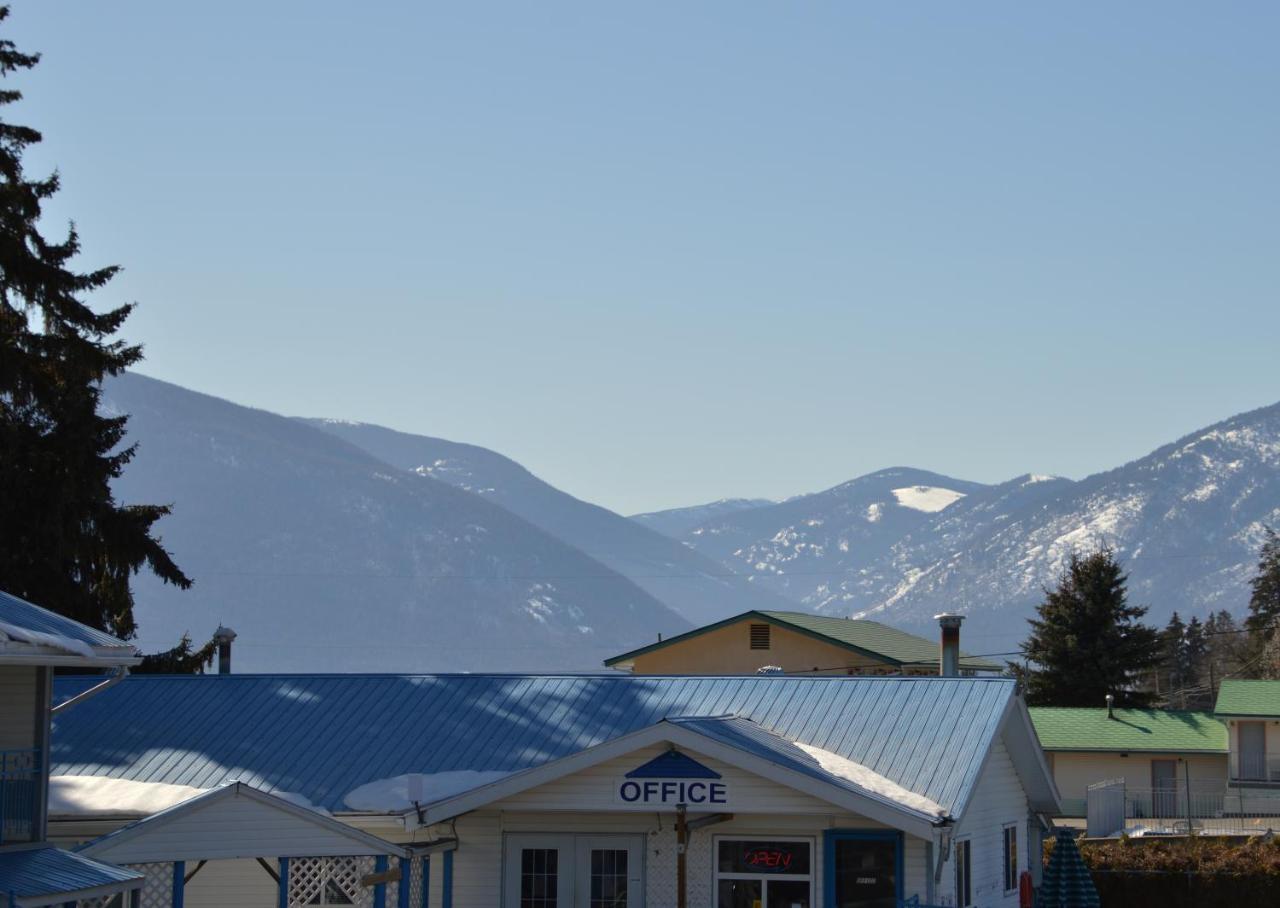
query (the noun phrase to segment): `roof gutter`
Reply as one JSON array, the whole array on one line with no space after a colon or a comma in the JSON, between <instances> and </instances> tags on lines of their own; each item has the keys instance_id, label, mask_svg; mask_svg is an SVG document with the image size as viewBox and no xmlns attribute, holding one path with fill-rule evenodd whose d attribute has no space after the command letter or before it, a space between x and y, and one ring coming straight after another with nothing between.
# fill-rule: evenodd
<instances>
[{"instance_id":1,"label":"roof gutter","mask_svg":"<svg viewBox=\"0 0 1280 908\"><path fill-rule=\"evenodd\" d=\"M108 679L52 707L51 714L56 715L67 709L92 697L121 682L128 676L129 672L127 666L118 666Z\"/></svg>"}]
</instances>

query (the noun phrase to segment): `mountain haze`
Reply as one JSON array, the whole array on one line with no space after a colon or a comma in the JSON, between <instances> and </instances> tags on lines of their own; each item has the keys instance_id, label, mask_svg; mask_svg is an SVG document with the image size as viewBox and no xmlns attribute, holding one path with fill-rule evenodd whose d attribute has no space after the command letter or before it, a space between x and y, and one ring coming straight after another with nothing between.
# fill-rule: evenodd
<instances>
[{"instance_id":1,"label":"mountain haze","mask_svg":"<svg viewBox=\"0 0 1280 908\"><path fill-rule=\"evenodd\" d=\"M684 631L690 624L613 570L483 497L400 470L326 432L289 418L240 406L131 373L105 384L104 407L130 414L129 437L140 449L115 489L122 502L174 502L174 513L158 525L165 545L197 584L187 593L162 586L147 575L137 578L137 614L145 647L169 645L184 629L203 640L221 622L237 630L236 670L389 671L598 669L602 658L659 633Z\"/></svg>"},{"instance_id":2,"label":"mountain haze","mask_svg":"<svg viewBox=\"0 0 1280 908\"><path fill-rule=\"evenodd\" d=\"M474 493L509 510L617 571L695 624L709 623L749 609L785 609L791 605L784 597L756 586L729 570L723 562L704 556L660 533L606 509L578 499L549 485L509 458L478 446L404 433L372 425L314 418L305 422L334 435L399 468Z\"/></svg>"}]
</instances>

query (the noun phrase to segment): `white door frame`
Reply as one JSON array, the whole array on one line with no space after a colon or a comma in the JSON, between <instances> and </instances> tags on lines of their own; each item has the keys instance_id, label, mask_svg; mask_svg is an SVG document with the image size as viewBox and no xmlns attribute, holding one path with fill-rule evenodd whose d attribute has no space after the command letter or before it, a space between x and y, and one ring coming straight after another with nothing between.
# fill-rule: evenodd
<instances>
[{"instance_id":1,"label":"white door frame","mask_svg":"<svg viewBox=\"0 0 1280 908\"><path fill-rule=\"evenodd\" d=\"M503 838L502 859L502 907L519 908L521 887L521 852L526 849L557 849L557 908L589 908L590 892L590 852L594 849L628 850L628 883L627 896L628 908L643 908L645 883L644 863L645 855L645 836L638 833L506 833Z\"/></svg>"}]
</instances>

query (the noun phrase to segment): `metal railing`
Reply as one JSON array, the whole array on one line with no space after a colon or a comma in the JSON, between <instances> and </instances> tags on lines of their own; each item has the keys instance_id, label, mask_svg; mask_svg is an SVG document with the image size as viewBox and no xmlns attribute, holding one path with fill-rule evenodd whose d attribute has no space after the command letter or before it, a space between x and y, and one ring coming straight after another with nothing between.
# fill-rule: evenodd
<instances>
[{"instance_id":1,"label":"metal railing","mask_svg":"<svg viewBox=\"0 0 1280 908\"><path fill-rule=\"evenodd\" d=\"M1247 782L1280 783L1280 756L1270 756L1262 754L1249 754L1236 752L1231 754L1230 765L1230 779L1234 782Z\"/></svg>"},{"instance_id":2,"label":"metal railing","mask_svg":"<svg viewBox=\"0 0 1280 908\"><path fill-rule=\"evenodd\" d=\"M38 824L39 807L44 785L40 749L0 750L0 845L35 841L39 833Z\"/></svg>"},{"instance_id":3,"label":"metal railing","mask_svg":"<svg viewBox=\"0 0 1280 908\"><path fill-rule=\"evenodd\" d=\"M1121 834L1164 835L1265 833L1269 830L1280 830L1280 792L1258 792L1229 787L1222 782L1193 784L1188 792L1185 783L1176 788L1137 788L1128 786L1122 779L1090 785L1087 798L1088 829L1090 836L1108 836Z\"/></svg>"}]
</instances>

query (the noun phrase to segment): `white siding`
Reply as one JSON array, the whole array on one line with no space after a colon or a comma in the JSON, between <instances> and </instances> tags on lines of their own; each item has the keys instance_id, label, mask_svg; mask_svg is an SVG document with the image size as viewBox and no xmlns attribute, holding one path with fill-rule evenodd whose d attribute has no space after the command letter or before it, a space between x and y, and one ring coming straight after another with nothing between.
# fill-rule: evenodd
<instances>
[{"instance_id":1,"label":"white siding","mask_svg":"<svg viewBox=\"0 0 1280 908\"><path fill-rule=\"evenodd\" d=\"M0 665L0 750L27 749L38 746L36 711L43 705L38 703L39 691L38 677L39 669L34 666Z\"/></svg>"},{"instance_id":2,"label":"white siding","mask_svg":"<svg viewBox=\"0 0 1280 908\"><path fill-rule=\"evenodd\" d=\"M235 905L244 908L275 908L278 900L278 884L255 859L208 861L185 886L184 908L230 908ZM184 870L189 874L195 867L195 863L188 863ZM267 862L275 870L278 865L274 858Z\"/></svg>"},{"instance_id":3,"label":"white siding","mask_svg":"<svg viewBox=\"0 0 1280 908\"><path fill-rule=\"evenodd\" d=\"M969 839L971 843L971 903L982 908L1019 905L1017 891L1006 894L1003 887L1003 828L1005 824L1016 824L1018 831L1018 872L1030 868L1031 850L1028 846L1030 819L1029 805L1022 786L1003 743L997 740L985 766L966 814L956 828L954 839ZM950 897L950 904L956 904L954 852L953 847L937 889L940 896Z\"/></svg>"},{"instance_id":4,"label":"white siding","mask_svg":"<svg viewBox=\"0 0 1280 908\"><path fill-rule=\"evenodd\" d=\"M453 908L498 908L501 904L503 834L517 832L626 833L643 835L645 843L646 908L673 908L675 904L675 839L672 814L615 814L523 813L480 811L458 819L457 828L460 845L454 856ZM795 836L813 839L815 907L823 904L823 830L875 828L876 824L851 815L834 814L825 817L773 815L737 816L735 820L696 831L691 837L688 860L690 908L713 908L713 840L719 836ZM926 900L925 841L906 837L904 894ZM432 857L431 906L441 906L443 855Z\"/></svg>"}]
</instances>

